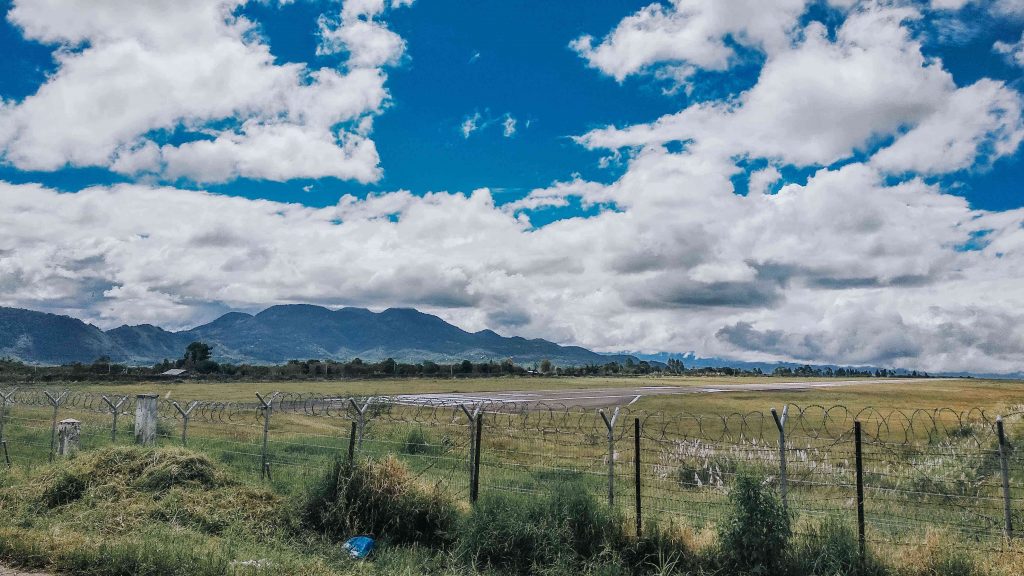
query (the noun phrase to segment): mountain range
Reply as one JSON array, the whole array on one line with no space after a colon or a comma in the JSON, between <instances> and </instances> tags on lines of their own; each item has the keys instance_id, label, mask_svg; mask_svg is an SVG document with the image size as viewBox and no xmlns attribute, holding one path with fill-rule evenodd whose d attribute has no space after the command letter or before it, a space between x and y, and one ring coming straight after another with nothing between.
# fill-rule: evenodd
<instances>
[{"instance_id":1,"label":"mountain range","mask_svg":"<svg viewBox=\"0 0 1024 576\"><path fill-rule=\"evenodd\" d=\"M502 336L490 330L467 332L437 317L413 309L393 308L380 312L348 307L335 310L313 305L298 304L273 306L254 315L237 312L228 313L207 324L175 333L149 324L119 327L106 331L72 317L23 309L0 307L0 356L38 364L88 363L104 355L117 363L148 364L181 357L186 346L193 341L202 341L212 346L214 360L221 362L266 364L285 362L292 359L328 359L346 361L357 357L367 361L377 361L387 358L408 362L433 361L437 362L502 360L508 358L521 365L548 359L557 365L603 364L635 357L624 355L604 355L577 346L562 346L545 340Z\"/></svg>"}]
</instances>

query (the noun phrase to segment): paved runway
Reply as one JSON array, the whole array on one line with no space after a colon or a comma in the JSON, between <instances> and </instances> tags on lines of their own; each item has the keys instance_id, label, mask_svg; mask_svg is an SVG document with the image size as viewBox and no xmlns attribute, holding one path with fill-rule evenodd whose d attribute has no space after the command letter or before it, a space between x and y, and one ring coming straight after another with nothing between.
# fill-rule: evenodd
<instances>
[{"instance_id":1,"label":"paved runway","mask_svg":"<svg viewBox=\"0 0 1024 576\"><path fill-rule=\"evenodd\" d=\"M902 378L894 379L810 380L737 384L723 384L712 386L658 386L652 385L633 387L562 389L522 391L415 394L399 395L391 398L398 403L413 405L474 405L479 403L510 402L522 404L557 404L570 406L595 407L627 406L644 397L654 396L748 392L789 392L828 388L869 385L902 384L921 382L934 382L944 379L923 379Z\"/></svg>"}]
</instances>

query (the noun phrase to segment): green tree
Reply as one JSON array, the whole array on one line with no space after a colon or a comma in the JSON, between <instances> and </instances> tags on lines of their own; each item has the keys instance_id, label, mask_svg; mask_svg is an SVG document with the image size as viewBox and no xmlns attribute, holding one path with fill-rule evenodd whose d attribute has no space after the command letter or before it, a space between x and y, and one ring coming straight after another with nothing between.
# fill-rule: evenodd
<instances>
[{"instance_id":1,"label":"green tree","mask_svg":"<svg viewBox=\"0 0 1024 576\"><path fill-rule=\"evenodd\" d=\"M210 359L211 355L211 348L209 345L202 342L194 341L188 345L185 351L184 358L185 364L188 366L194 366L199 363Z\"/></svg>"},{"instance_id":2,"label":"green tree","mask_svg":"<svg viewBox=\"0 0 1024 576\"><path fill-rule=\"evenodd\" d=\"M552 362L548 359L543 359L540 364L540 372L546 374L551 373L553 367Z\"/></svg>"}]
</instances>

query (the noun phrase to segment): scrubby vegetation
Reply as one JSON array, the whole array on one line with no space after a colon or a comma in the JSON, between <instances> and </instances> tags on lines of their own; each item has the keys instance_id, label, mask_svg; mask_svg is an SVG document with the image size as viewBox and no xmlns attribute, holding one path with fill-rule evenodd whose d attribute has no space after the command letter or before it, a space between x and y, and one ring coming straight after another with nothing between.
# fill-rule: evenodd
<instances>
[{"instance_id":1,"label":"scrubby vegetation","mask_svg":"<svg viewBox=\"0 0 1024 576\"><path fill-rule=\"evenodd\" d=\"M571 484L561 483L548 494L531 498L499 493L484 496L462 522L459 550L462 557L479 568L493 567L517 573L533 573L545 567L558 566L568 569L579 567L626 546L627 538L624 532L624 521L619 513L595 502L591 496Z\"/></svg>"},{"instance_id":2,"label":"scrubby vegetation","mask_svg":"<svg viewBox=\"0 0 1024 576\"><path fill-rule=\"evenodd\" d=\"M405 467L392 456L379 461L361 461L354 464L336 462L331 470L313 485L303 507L303 522L306 527L322 533L334 540L341 540L356 534L368 534L395 544L421 544L443 547L452 541L459 512L454 502L439 485L425 487L414 481Z\"/></svg>"},{"instance_id":3,"label":"scrubby vegetation","mask_svg":"<svg viewBox=\"0 0 1024 576\"><path fill-rule=\"evenodd\" d=\"M778 497L763 485L760 479L748 473L743 473L738 476L730 493L731 511L720 529L719 536L722 558L728 567L736 571L754 574L773 574L781 571L791 536L790 519Z\"/></svg>"},{"instance_id":4,"label":"scrubby vegetation","mask_svg":"<svg viewBox=\"0 0 1024 576\"><path fill-rule=\"evenodd\" d=\"M242 482L205 454L174 448L109 447L49 466L0 469L0 559L21 566L85 575L342 574L456 574L689 575L734 574L788 576L1009 576L1018 564L989 565L953 547L940 535L932 534L923 546L861 561L853 528L835 517L818 521L788 517L772 489L756 474L742 473L731 487L729 519L718 526L688 527L666 520L649 519L638 539L625 512L598 501L574 479L553 480L550 489L538 494L485 493L472 508L439 486L414 477L395 456L338 463L303 483L264 487ZM351 561L341 553L339 543L357 533L377 536L379 549L368 562ZM1010 551L1019 560L1024 560L1024 550Z\"/></svg>"}]
</instances>

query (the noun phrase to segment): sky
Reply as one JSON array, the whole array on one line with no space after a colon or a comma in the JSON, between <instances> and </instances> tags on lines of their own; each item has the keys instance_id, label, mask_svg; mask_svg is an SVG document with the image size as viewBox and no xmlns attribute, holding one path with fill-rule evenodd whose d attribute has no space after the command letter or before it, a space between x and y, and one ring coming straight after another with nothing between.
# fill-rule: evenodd
<instances>
[{"instance_id":1,"label":"sky","mask_svg":"<svg viewBox=\"0 0 1024 576\"><path fill-rule=\"evenodd\" d=\"M149 322L172 330L206 322L229 310L256 311L273 304L304 302L328 306L417 307L470 330L489 329L607 351L691 353L743 360L871 365L941 371L1014 372L1024 369L1024 177L1021 73L1024 68L1024 0L746 0L584 1L306 0L3 0L0 8L0 304L71 315L105 328Z\"/></svg>"}]
</instances>

